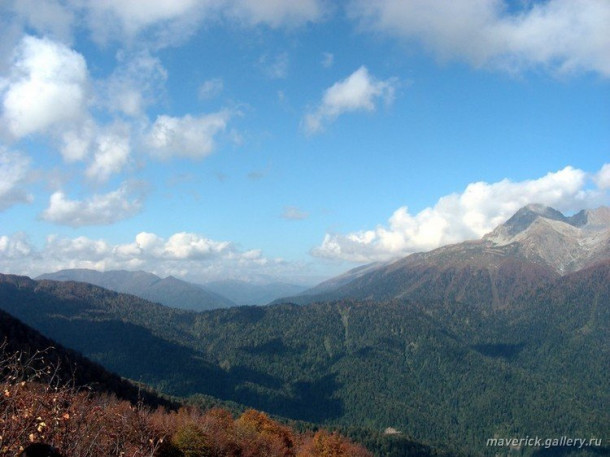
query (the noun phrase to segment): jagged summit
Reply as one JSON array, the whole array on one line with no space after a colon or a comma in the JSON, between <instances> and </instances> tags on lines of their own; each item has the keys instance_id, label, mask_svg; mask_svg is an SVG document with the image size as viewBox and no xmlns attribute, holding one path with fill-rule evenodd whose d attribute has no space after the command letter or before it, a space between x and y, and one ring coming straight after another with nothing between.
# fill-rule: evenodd
<instances>
[{"instance_id":1,"label":"jagged summit","mask_svg":"<svg viewBox=\"0 0 610 457\"><path fill-rule=\"evenodd\" d=\"M610 256L610 209L604 206L594 210L583 210L569 217L554 209L540 205L528 205L520 210L506 222L484 237L484 241L491 243L496 246L516 245L518 253L528 259L546 265L561 274L577 270Z\"/></svg>"},{"instance_id":2,"label":"jagged summit","mask_svg":"<svg viewBox=\"0 0 610 457\"><path fill-rule=\"evenodd\" d=\"M582 210L570 218L572 225L579 227L587 226L593 228L610 228L610 207L600 207L592 210Z\"/></svg>"},{"instance_id":3,"label":"jagged summit","mask_svg":"<svg viewBox=\"0 0 610 457\"><path fill-rule=\"evenodd\" d=\"M529 204L519 210L503 224L498 227L492 232L484 237L490 239L501 237L513 237L522 232L532 225L535 221L541 218L569 223L567 218L560 212L550 207L539 204Z\"/></svg>"},{"instance_id":4,"label":"jagged summit","mask_svg":"<svg viewBox=\"0 0 610 457\"><path fill-rule=\"evenodd\" d=\"M532 225L541 220L552 221L556 221L577 228L586 228L587 230L602 231L610 229L610 208L606 207L600 207L596 209L592 209L582 210L571 216L567 217L559 211L550 207L538 204L530 204L520 209L510 218L504 223L482 238L503 244L509 239L512 238L529 229Z\"/></svg>"}]
</instances>

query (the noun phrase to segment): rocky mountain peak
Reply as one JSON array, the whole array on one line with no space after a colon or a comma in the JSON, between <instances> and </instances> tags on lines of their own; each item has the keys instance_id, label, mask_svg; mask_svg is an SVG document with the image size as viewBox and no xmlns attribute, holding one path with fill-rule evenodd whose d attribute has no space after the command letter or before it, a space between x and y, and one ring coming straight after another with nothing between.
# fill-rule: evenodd
<instances>
[{"instance_id":1,"label":"rocky mountain peak","mask_svg":"<svg viewBox=\"0 0 610 457\"><path fill-rule=\"evenodd\" d=\"M610 228L610 207L600 207L596 209L582 210L569 218L571 224L577 227L587 227L595 229L604 228Z\"/></svg>"},{"instance_id":2,"label":"rocky mountain peak","mask_svg":"<svg viewBox=\"0 0 610 457\"><path fill-rule=\"evenodd\" d=\"M554 209L540 205L529 205L521 209L506 222L484 237L484 240L498 246L504 246L515 243L520 253L527 258L549 266L561 274L577 270L585 266L610 256L610 208L604 207L593 210L583 210L569 217Z\"/></svg>"},{"instance_id":3,"label":"rocky mountain peak","mask_svg":"<svg viewBox=\"0 0 610 457\"><path fill-rule=\"evenodd\" d=\"M562 213L552 208L539 204L530 204L520 209L502 225L497 228L490 234L485 237L492 239L495 238L511 238L524 231L530 227L537 219L542 218L564 222L569 221Z\"/></svg>"}]
</instances>

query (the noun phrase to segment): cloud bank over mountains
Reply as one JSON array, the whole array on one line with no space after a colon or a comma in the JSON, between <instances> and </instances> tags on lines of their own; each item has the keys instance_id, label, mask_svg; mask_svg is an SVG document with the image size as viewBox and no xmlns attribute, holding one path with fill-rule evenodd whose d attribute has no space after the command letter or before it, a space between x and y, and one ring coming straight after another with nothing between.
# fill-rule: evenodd
<instances>
[{"instance_id":1,"label":"cloud bank over mountains","mask_svg":"<svg viewBox=\"0 0 610 457\"><path fill-rule=\"evenodd\" d=\"M610 164L605 164L599 172L589 173L569 166L536 179L512 183L508 178L495 183L477 182L469 184L462 193L455 193L441 197L433 206L424 209L412 215L406 206L398 208L389 219L387 225L380 225L373 229L344 234L326 233L321 245L311 250L314 256L358 262L371 262L403 256L416 252L426 251L445 245L473 239L478 239L504 222L522 207L530 203L539 203L567 212L608 204L608 179Z\"/></svg>"},{"instance_id":2,"label":"cloud bank over mountains","mask_svg":"<svg viewBox=\"0 0 610 457\"><path fill-rule=\"evenodd\" d=\"M568 212L608 202L608 172L610 164L605 164L599 172L589 173L569 166L536 179L518 182L504 180L494 183L477 182L469 184L463 192L451 194L440 198L435 205L412 215L406 206L399 208L391 216L386 227L381 225L371 230L342 234L326 234L321 245L311 250L314 256L335 260L363 263L389 259L432 249L443 245L479 238L504 222L520 208L532 202L538 202ZM303 272L305 266L265 257L260 250L241 250L232 242L211 240L200 234L184 232L176 233L165 239L152 232L140 232L133 241L121 244L114 244L81 236L74 238L48 236L43 248L39 249L30 243L24 233L0 237L0 268L4 271L22 271L34 275L63 268L122 269L141 269L163 275L215 278L240 277L256 278L261 276ZM118 212L137 210L138 202L126 202L119 192L104 196L98 196L86 202L73 202L58 194L52 195L50 208L42 216L53 222L61 217L86 223L111 223ZM287 208L283 218L300 219L306 216L295 208Z\"/></svg>"},{"instance_id":3,"label":"cloud bank over mountains","mask_svg":"<svg viewBox=\"0 0 610 457\"><path fill-rule=\"evenodd\" d=\"M242 250L232 242L211 240L200 234L185 232L175 233L166 239L149 232L141 232L136 235L133 241L116 245L101 239L93 239L83 236L72 238L49 235L43 247L39 248L32 244L25 233L0 236L0 271L11 272L22 272L34 276L47 272L68 268L88 268L102 271L115 269L142 270L154 273L163 277L171 275L186 278L193 281L229 279L256 280L289 274L296 277L304 273L306 267L277 258L267 258L258 250Z\"/></svg>"}]
</instances>

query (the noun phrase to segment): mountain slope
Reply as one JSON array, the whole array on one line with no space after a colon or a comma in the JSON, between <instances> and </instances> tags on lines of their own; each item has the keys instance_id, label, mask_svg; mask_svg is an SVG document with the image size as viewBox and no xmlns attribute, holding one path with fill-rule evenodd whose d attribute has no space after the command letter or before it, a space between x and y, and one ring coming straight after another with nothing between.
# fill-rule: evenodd
<instances>
[{"instance_id":1,"label":"mountain slope","mask_svg":"<svg viewBox=\"0 0 610 457\"><path fill-rule=\"evenodd\" d=\"M360 267L296 296L275 301L288 301L301 304L323 300L348 298L384 300L399 299L452 303L457 302L493 308L507 306L518 299L523 292L540 283L547 283L564 274L573 272L610 258L610 208L602 207L595 210L584 210L568 218L554 209L538 205L528 205L520 210L506 222L478 241L470 241L442 247L426 253L417 253L390 263Z\"/></svg>"},{"instance_id":2,"label":"mountain slope","mask_svg":"<svg viewBox=\"0 0 610 457\"><path fill-rule=\"evenodd\" d=\"M197 285L183 281L171 276L163 279L151 273L140 271L133 271L115 270L103 272L86 269L69 269L39 276L37 279L45 279L61 281L73 281L90 283L114 291L132 294L150 301L157 302L175 308L199 311L235 306L234 302L227 298Z\"/></svg>"},{"instance_id":3,"label":"mountain slope","mask_svg":"<svg viewBox=\"0 0 610 457\"><path fill-rule=\"evenodd\" d=\"M537 205L529 205L519 211L505 223L487 235L483 239L497 246L517 245L519 254L529 260L548 266L560 274L573 272L602 260L610 258L610 208L602 207L595 210L584 210L570 217L566 217L555 210Z\"/></svg>"},{"instance_id":4,"label":"mountain slope","mask_svg":"<svg viewBox=\"0 0 610 457\"><path fill-rule=\"evenodd\" d=\"M150 406L177 407L173 403L137 386L106 370L100 365L44 336L40 333L4 311L0 310L0 343L2 343L2 353L7 355L18 352L24 353L24 358L32 358L32 364L38 369L49 365L56 368L53 374L57 381L78 387L85 387L96 392L113 393L119 398L135 403L141 401ZM36 357L37 352L41 358Z\"/></svg>"},{"instance_id":5,"label":"mountain slope","mask_svg":"<svg viewBox=\"0 0 610 457\"><path fill-rule=\"evenodd\" d=\"M37 282L21 277L0 276L0 305L25 321L125 375L182 395L201 392L292 418L316 422L372 427L381 430L391 426L410 436L431 443L453 445L476 453L485 452L484 439L491 436L578 436L601 435L610 428L610 393L605 387L610 371L610 339L608 333L610 297L610 263L605 263L523 290L512 307L484 308L464 303L401 301L373 302L349 300L305 306L285 305L234 308L201 313L173 310L132 297L77 283Z\"/></svg>"}]
</instances>

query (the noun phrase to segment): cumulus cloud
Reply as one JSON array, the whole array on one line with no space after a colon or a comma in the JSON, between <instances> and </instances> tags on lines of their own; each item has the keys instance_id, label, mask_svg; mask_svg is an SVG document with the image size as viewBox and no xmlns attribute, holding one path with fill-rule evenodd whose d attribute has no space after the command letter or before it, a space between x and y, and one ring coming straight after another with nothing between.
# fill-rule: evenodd
<instances>
[{"instance_id":1,"label":"cumulus cloud","mask_svg":"<svg viewBox=\"0 0 610 457\"><path fill-rule=\"evenodd\" d=\"M32 200L32 196L23 189L29 170L30 160L22 154L10 151L0 145L0 211L1 211L15 204L20 203L28 202Z\"/></svg>"},{"instance_id":2,"label":"cumulus cloud","mask_svg":"<svg viewBox=\"0 0 610 457\"><path fill-rule=\"evenodd\" d=\"M218 133L224 131L232 113L227 110L214 113L195 117L188 115L179 118L165 115L158 116L146 138L146 144L150 149L152 155L162 158L167 158L175 156L194 158L202 158L213 152L215 145L215 138Z\"/></svg>"},{"instance_id":3,"label":"cumulus cloud","mask_svg":"<svg viewBox=\"0 0 610 457\"><path fill-rule=\"evenodd\" d=\"M133 216L142 209L142 195L135 192L133 186L123 185L117 190L104 194L97 194L85 200L70 200L63 191L56 191L50 196L49 205L41 214L42 219L56 224L77 227L97 225L108 225Z\"/></svg>"},{"instance_id":4,"label":"cumulus cloud","mask_svg":"<svg viewBox=\"0 0 610 457\"><path fill-rule=\"evenodd\" d=\"M378 100L382 98L387 104L392 103L397 82L394 78L386 80L379 80L370 74L364 65L345 79L337 82L324 92L321 103L313 112L306 115L303 122L304 130L309 134L317 133L323 130L326 124L332 122L339 116L347 112L364 111L375 111Z\"/></svg>"},{"instance_id":5,"label":"cumulus cloud","mask_svg":"<svg viewBox=\"0 0 610 457\"><path fill-rule=\"evenodd\" d=\"M65 161L70 163L84 160L90 153L98 129L96 124L90 119L84 119L81 123L74 125L69 128L63 129L59 136L59 151Z\"/></svg>"},{"instance_id":6,"label":"cumulus cloud","mask_svg":"<svg viewBox=\"0 0 610 457\"><path fill-rule=\"evenodd\" d=\"M129 128L124 125L119 124L100 132L95 139L95 150L92 163L90 164L85 173L89 179L100 181L106 181L113 173L119 173L128 162L131 150Z\"/></svg>"},{"instance_id":7,"label":"cumulus cloud","mask_svg":"<svg viewBox=\"0 0 610 457\"><path fill-rule=\"evenodd\" d=\"M5 236L7 235L0 236L0 265L4 264L8 264L14 261L18 261L27 257L30 257L33 253L32 247L25 233L20 232L11 236ZM12 270L3 268L2 271L12 271Z\"/></svg>"},{"instance_id":8,"label":"cumulus cloud","mask_svg":"<svg viewBox=\"0 0 610 457\"><path fill-rule=\"evenodd\" d=\"M594 179L597 186L601 189L610 189L610 164L605 164L596 175Z\"/></svg>"},{"instance_id":9,"label":"cumulus cloud","mask_svg":"<svg viewBox=\"0 0 610 457\"><path fill-rule=\"evenodd\" d=\"M539 203L553 207L561 211L572 211L595 206L608 202L608 195L602 191L603 187L598 179L599 188L589 188L591 178L605 176L606 164L601 172L593 176L581 170L569 167L533 180L514 182L507 179L494 183L478 182L469 184L463 192L451 194L440 198L436 204L412 215L405 206L397 209L389 219L387 226L379 226L374 229L344 234L326 234L321 245L311 250L314 256L360 262L383 260L416 252L425 251L444 245L481 237L509 218L520 208L530 203Z\"/></svg>"},{"instance_id":10,"label":"cumulus cloud","mask_svg":"<svg viewBox=\"0 0 610 457\"><path fill-rule=\"evenodd\" d=\"M23 233L0 236L0 271L7 271L34 276L47 272L68 268L89 268L101 270L120 269L142 269L163 276L172 275L198 282L231 278L259 278L269 275L273 275L302 272L302 266L292 265L281 259L265 257L260 250L240 250L234 243L209 239L202 234L185 232L175 233L166 239L154 233L148 232L139 232L133 241L121 244L114 244L102 239L93 239L83 236L70 238L53 235L48 236L45 245L39 249L31 243Z\"/></svg>"},{"instance_id":11,"label":"cumulus cloud","mask_svg":"<svg viewBox=\"0 0 610 457\"><path fill-rule=\"evenodd\" d=\"M77 120L83 116L87 98L88 74L85 59L78 53L61 44L45 38L25 36L17 47L11 66L11 72L4 84L5 87L2 94L2 120L12 135L19 138L32 133L41 132L58 123Z\"/></svg>"},{"instance_id":12,"label":"cumulus cloud","mask_svg":"<svg viewBox=\"0 0 610 457\"><path fill-rule=\"evenodd\" d=\"M423 45L443 59L459 59L467 61L478 67L487 66L517 71L533 66L547 67L559 72L582 71L592 71L610 77L610 36L607 32L607 25L610 21L610 3L605 0L553 0L542 2L521 2L523 7L515 11L510 11L506 0L457 0L449 2L442 0L383 0L372 2L365 0L353 0L349 7L350 15L361 23L364 29L382 31Z\"/></svg>"}]
</instances>

